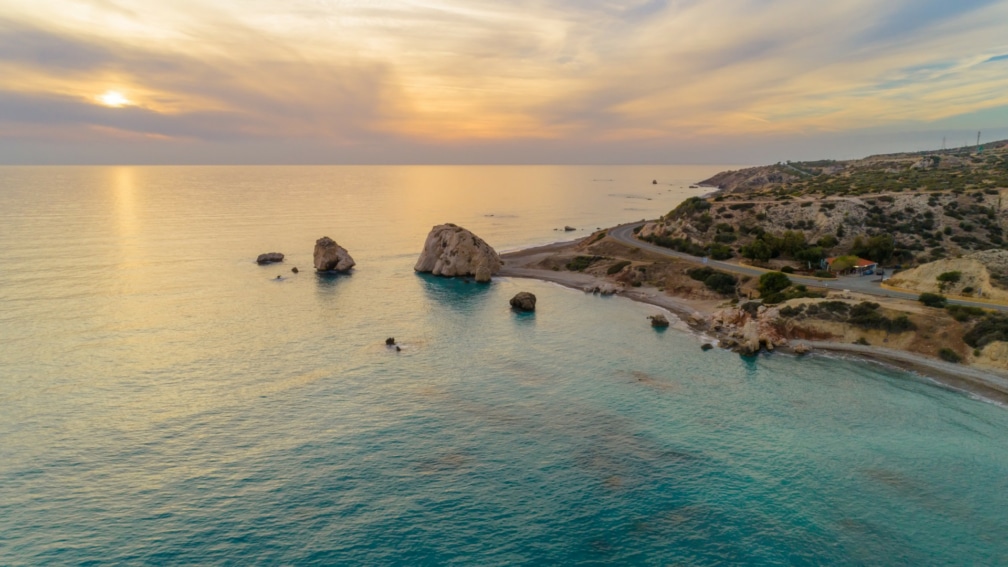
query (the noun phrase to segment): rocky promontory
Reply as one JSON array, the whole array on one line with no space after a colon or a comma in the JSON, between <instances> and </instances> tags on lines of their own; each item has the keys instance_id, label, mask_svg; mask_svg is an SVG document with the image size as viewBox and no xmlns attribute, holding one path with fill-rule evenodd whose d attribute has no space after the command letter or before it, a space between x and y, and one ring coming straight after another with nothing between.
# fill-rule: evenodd
<instances>
[{"instance_id":1,"label":"rocky promontory","mask_svg":"<svg viewBox=\"0 0 1008 567\"><path fill-rule=\"evenodd\" d=\"M463 276L473 276L477 282L489 282L492 276L500 271L502 263L496 251L483 240L468 230L451 223L434 226L426 238L423 250L414 268L417 272L426 272L446 277Z\"/></svg>"},{"instance_id":2,"label":"rocky promontory","mask_svg":"<svg viewBox=\"0 0 1008 567\"><path fill-rule=\"evenodd\" d=\"M320 272L326 272L330 271L341 272L347 272L355 266L355 262L346 249L340 246L329 237L325 236L316 241L314 252L314 265L316 270Z\"/></svg>"}]
</instances>

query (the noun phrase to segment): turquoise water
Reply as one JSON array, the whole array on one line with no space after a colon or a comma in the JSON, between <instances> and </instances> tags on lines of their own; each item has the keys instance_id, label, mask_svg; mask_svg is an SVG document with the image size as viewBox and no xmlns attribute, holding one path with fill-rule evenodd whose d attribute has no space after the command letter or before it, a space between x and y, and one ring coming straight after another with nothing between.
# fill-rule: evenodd
<instances>
[{"instance_id":1,"label":"turquoise water","mask_svg":"<svg viewBox=\"0 0 1008 567\"><path fill-rule=\"evenodd\" d=\"M0 565L98 564L214 565L219 564L806 564L1008 564L1008 411L868 363L777 355L746 359L722 350L700 351L701 339L681 330L653 331L645 318L657 309L618 298L598 298L542 282L504 278L486 286L416 275L411 269L430 226L449 221L469 227L501 251L566 238L554 229L569 224L583 230L661 214L695 191L686 187L721 167L634 167L0 168ZM313 241L326 234L348 248L359 265L350 277L320 277L310 271ZM521 289L540 298L534 315L512 314L506 301ZM260 268L253 259L267 250L287 253L286 263ZM397 337L402 353L384 348L387 336Z\"/></svg>"}]
</instances>

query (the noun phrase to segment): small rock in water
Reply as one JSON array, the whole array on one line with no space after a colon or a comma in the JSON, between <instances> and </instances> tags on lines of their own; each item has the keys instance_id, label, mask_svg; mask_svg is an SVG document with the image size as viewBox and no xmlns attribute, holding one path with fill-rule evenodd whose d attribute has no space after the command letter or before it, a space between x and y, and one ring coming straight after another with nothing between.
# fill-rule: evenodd
<instances>
[{"instance_id":1,"label":"small rock in water","mask_svg":"<svg viewBox=\"0 0 1008 567\"><path fill-rule=\"evenodd\" d=\"M390 337L386 339L385 344L388 346L394 346L396 343L394 338L392 337Z\"/></svg>"},{"instance_id":2,"label":"small rock in water","mask_svg":"<svg viewBox=\"0 0 1008 567\"><path fill-rule=\"evenodd\" d=\"M565 232L574 231L577 229L568 225L567 224L564 228L564 230Z\"/></svg>"},{"instance_id":3,"label":"small rock in water","mask_svg":"<svg viewBox=\"0 0 1008 567\"><path fill-rule=\"evenodd\" d=\"M701 347L702 351L707 351L712 349L714 348L712 344L710 343L704 343Z\"/></svg>"},{"instance_id":4,"label":"small rock in water","mask_svg":"<svg viewBox=\"0 0 1008 567\"><path fill-rule=\"evenodd\" d=\"M395 348L396 352L400 352L401 350L400 346L396 345Z\"/></svg>"},{"instance_id":5,"label":"small rock in water","mask_svg":"<svg viewBox=\"0 0 1008 567\"><path fill-rule=\"evenodd\" d=\"M654 315L648 317L651 321L652 327L661 328L668 327L670 324L667 318L662 314Z\"/></svg>"},{"instance_id":6,"label":"small rock in water","mask_svg":"<svg viewBox=\"0 0 1008 567\"><path fill-rule=\"evenodd\" d=\"M535 309L537 299L535 295L529 292L522 291L517 294L510 300L510 304L513 309L528 312L534 311Z\"/></svg>"},{"instance_id":7,"label":"small rock in water","mask_svg":"<svg viewBox=\"0 0 1008 567\"><path fill-rule=\"evenodd\" d=\"M282 279L282 276L281 275L277 275L276 278L278 280Z\"/></svg>"},{"instance_id":8,"label":"small rock in water","mask_svg":"<svg viewBox=\"0 0 1008 567\"><path fill-rule=\"evenodd\" d=\"M291 271L296 274L297 273L299 273L299 271L297 267L293 267Z\"/></svg>"},{"instance_id":9,"label":"small rock in water","mask_svg":"<svg viewBox=\"0 0 1008 567\"><path fill-rule=\"evenodd\" d=\"M657 185L657 180L653 180L652 183L653 185Z\"/></svg>"},{"instance_id":10,"label":"small rock in water","mask_svg":"<svg viewBox=\"0 0 1008 567\"><path fill-rule=\"evenodd\" d=\"M261 265L266 264L277 262L282 262L284 258L284 254L276 252L267 253L261 254L257 257L256 263Z\"/></svg>"}]
</instances>

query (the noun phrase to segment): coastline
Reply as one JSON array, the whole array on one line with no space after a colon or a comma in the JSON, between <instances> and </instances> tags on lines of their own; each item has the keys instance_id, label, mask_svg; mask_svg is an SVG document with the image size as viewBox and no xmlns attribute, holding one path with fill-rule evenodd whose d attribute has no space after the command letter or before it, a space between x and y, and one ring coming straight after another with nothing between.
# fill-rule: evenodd
<instances>
[{"instance_id":1,"label":"coastline","mask_svg":"<svg viewBox=\"0 0 1008 567\"><path fill-rule=\"evenodd\" d=\"M816 341L793 339L774 350L801 356L813 356L817 353L838 355L881 364L914 373L939 386L966 393L985 401L1008 406L1008 374L926 358L911 352L888 348L830 341ZM554 283L588 293L600 286L611 286L612 282L604 278L581 272L557 271L534 266L547 257L575 248L582 240L573 240L508 252L500 255L505 264L497 276L535 279ZM693 329L725 301L687 299L670 295L653 287L642 286L636 288L618 289L615 294L638 302L650 304L670 311ZM704 329L697 329L713 340L719 340L717 334ZM800 354L795 350L799 345L813 349L807 354Z\"/></svg>"}]
</instances>

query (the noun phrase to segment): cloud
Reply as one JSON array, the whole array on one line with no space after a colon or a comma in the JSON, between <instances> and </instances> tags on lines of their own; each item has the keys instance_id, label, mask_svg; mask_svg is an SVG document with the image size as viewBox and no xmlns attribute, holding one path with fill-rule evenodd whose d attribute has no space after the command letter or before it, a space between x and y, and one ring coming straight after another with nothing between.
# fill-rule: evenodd
<instances>
[{"instance_id":1,"label":"cloud","mask_svg":"<svg viewBox=\"0 0 1008 567\"><path fill-rule=\"evenodd\" d=\"M618 143L649 155L691 147L741 147L739 140L809 136L843 138L847 133L887 127L905 132L925 131L937 122L955 129L957 116L1001 116L1008 103L1008 78L997 64L1008 50L1001 23L1008 20L1008 4L995 1L894 0L885 4L864 0L825 4L794 0L517 0L509 4L488 0L291 0L282 4L265 0L183 0L170 4L120 0L37 0L40 4L15 0L0 9L0 72L6 78L0 94L0 137L51 141L132 136L249 148L275 144L342 148L345 155L369 160L386 151L389 161L411 161L417 156L471 155L478 148L498 148L498 155L521 156L527 146L561 159L596 151L599 158L615 155ZM94 97L107 90L121 90L139 105L116 110L97 106Z\"/></svg>"}]
</instances>

